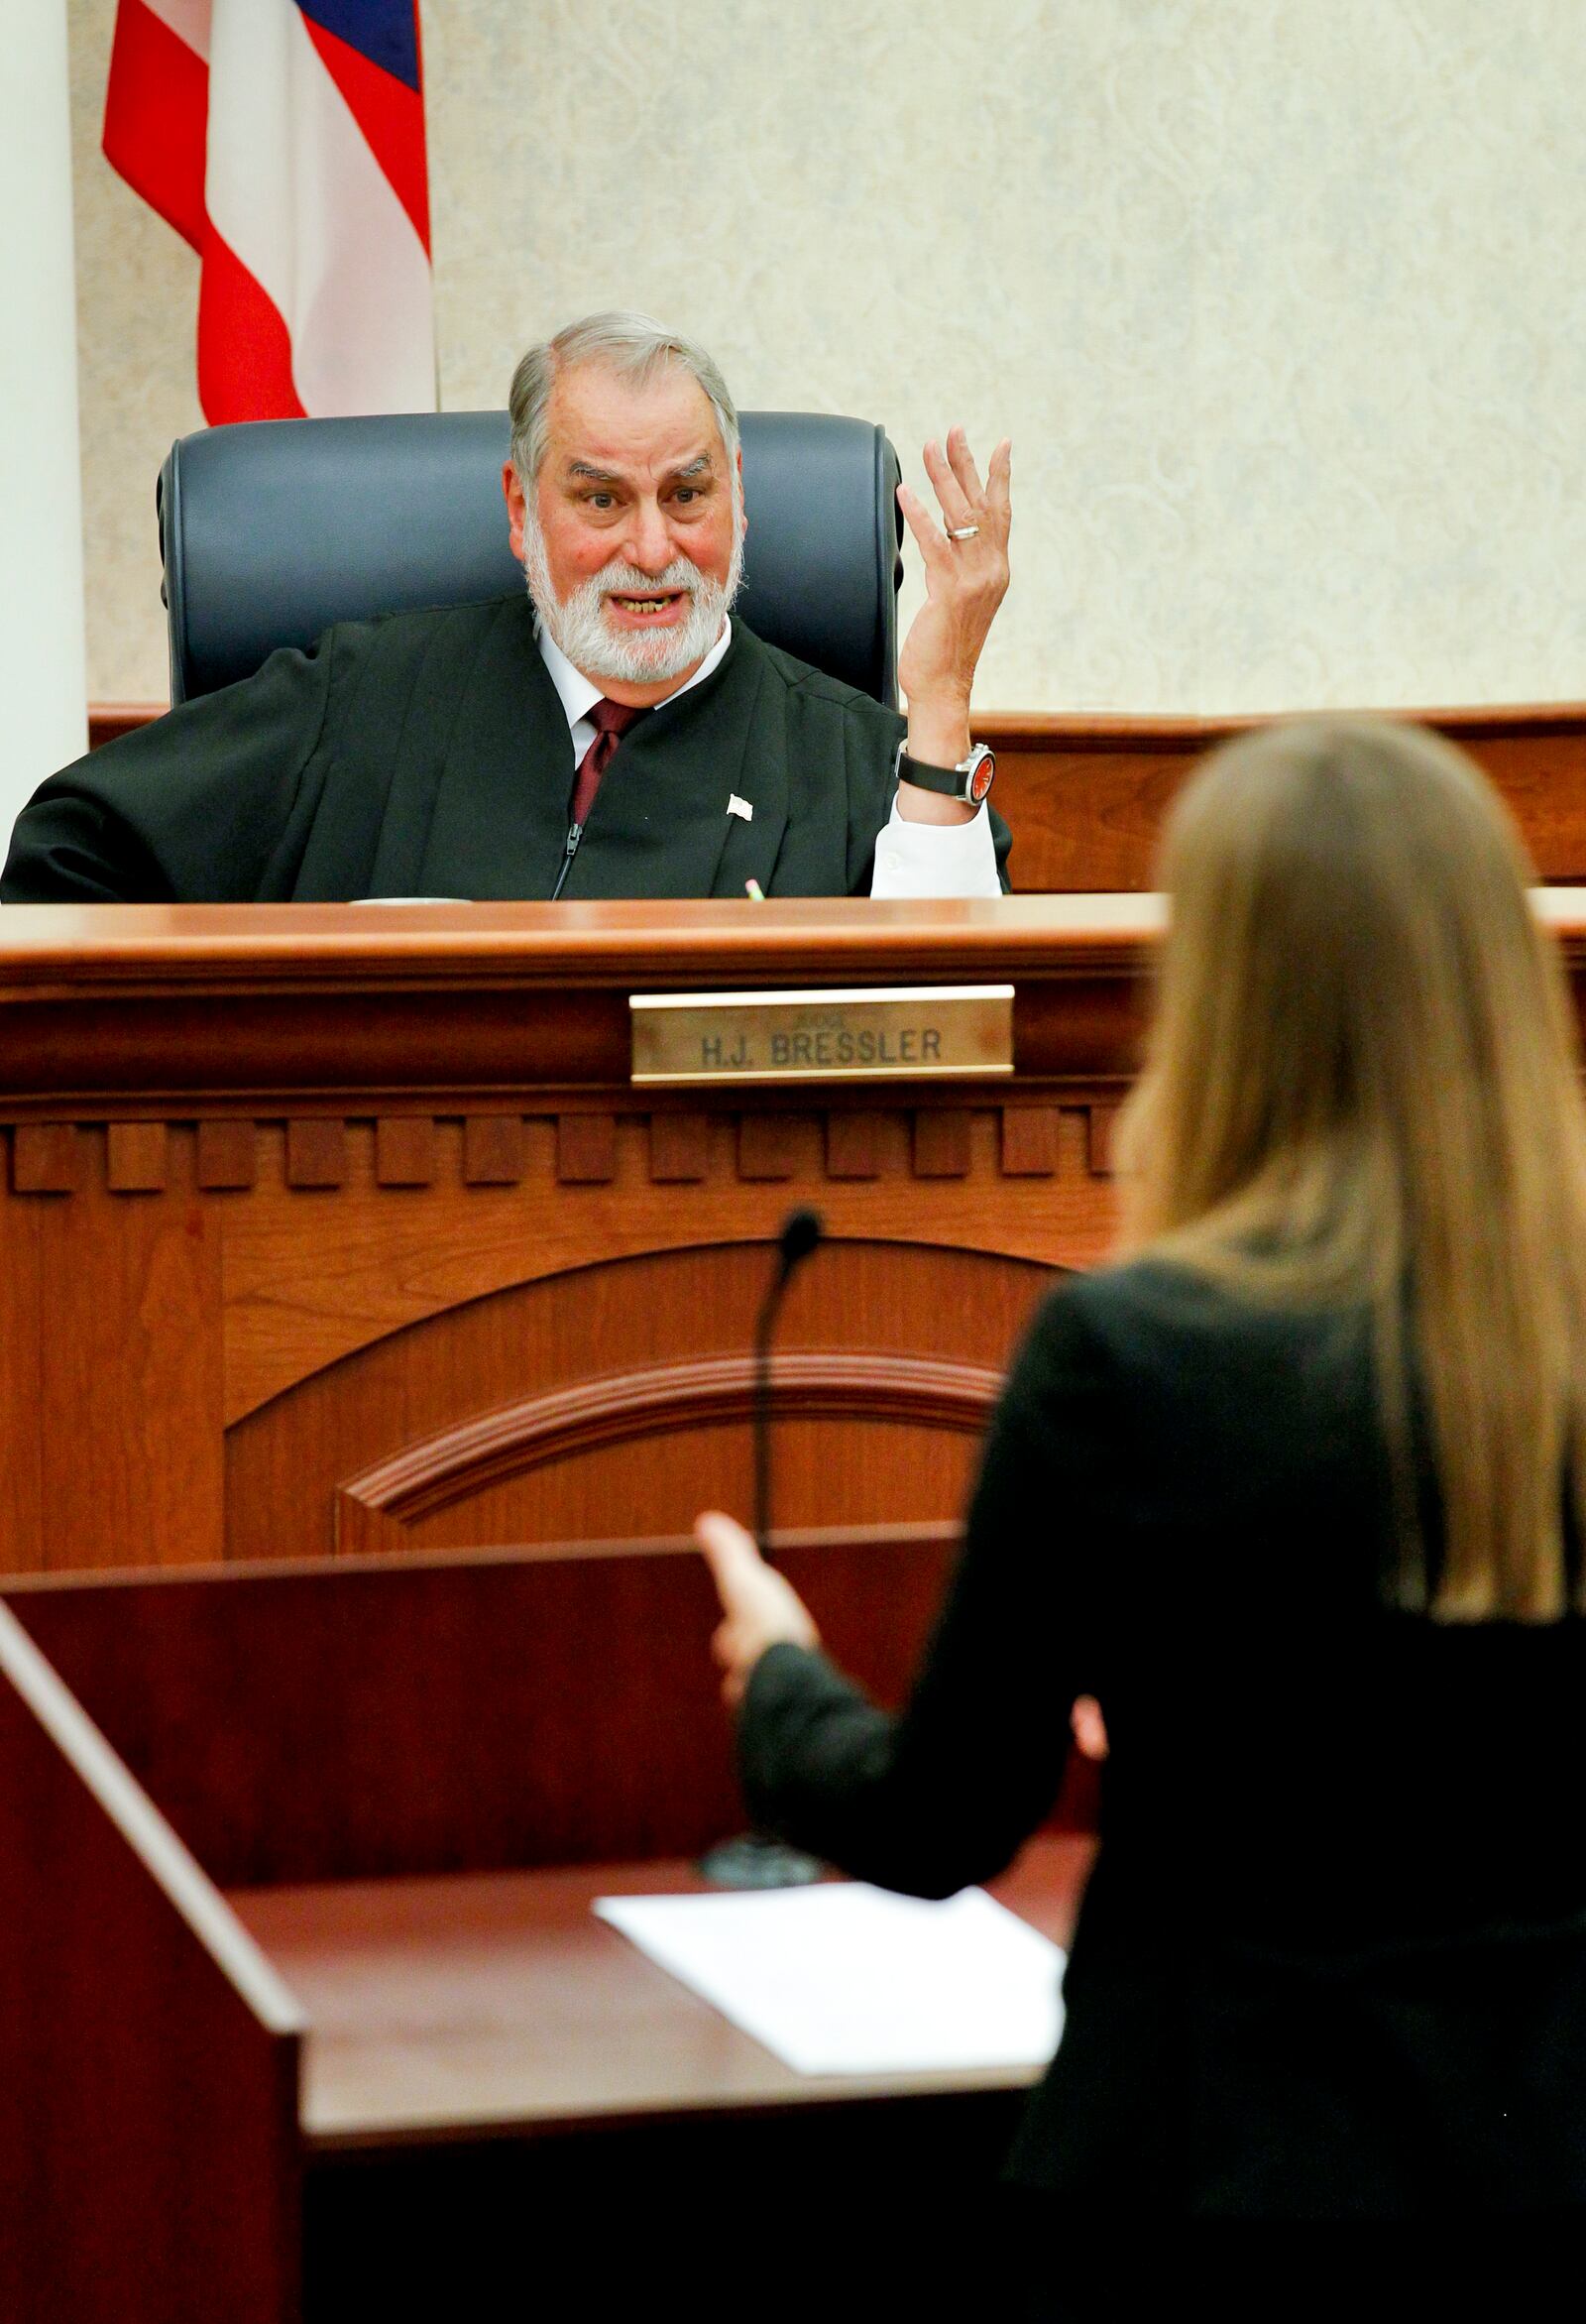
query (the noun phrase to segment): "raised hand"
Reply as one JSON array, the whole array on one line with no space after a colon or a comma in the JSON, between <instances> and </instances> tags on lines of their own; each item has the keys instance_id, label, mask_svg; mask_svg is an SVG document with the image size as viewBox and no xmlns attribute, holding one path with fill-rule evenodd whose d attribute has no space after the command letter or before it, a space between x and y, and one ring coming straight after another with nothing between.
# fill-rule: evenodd
<instances>
[{"instance_id":1,"label":"raised hand","mask_svg":"<svg viewBox=\"0 0 1586 2324\"><path fill-rule=\"evenodd\" d=\"M731 1705L736 1705L754 1664L770 1645L786 1642L812 1648L820 1642L814 1621L790 1584L762 1560L752 1534L731 1517L715 1510L698 1516L694 1534L710 1568L725 1612L713 1639L713 1655L724 1673L723 1697Z\"/></svg>"},{"instance_id":2,"label":"raised hand","mask_svg":"<svg viewBox=\"0 0 1586 2324\"><path fill-rule=\"evenodd\" d=\"M1086 1694L1076 1698L1071 1709L1071 1727L1076 1746L1082 1757L1095 1762L1104 1761L1109 1755L1109 1742L1103 1714L1097 1697Z\"/></svg>"},{"instance_id":3,"label":"raised hand","mask_svg":"<svg viewBox=\"0 0 1586 2324\"><path fill-rule=\"evenodd\" d=\"M955 765L969 750L968 709L977 660L1009 580L1008 542L1011 523L1011 444L1006 438L994 450L984 486L961 425L949 430L945 452L934 440L924 447L924 463L940 508L940 521L908 487L898 487L898 503L924 562L927 598L910 629L899 658L899 683L909 708L909 754L933 765Z\"/></svg>"}]
</instances>

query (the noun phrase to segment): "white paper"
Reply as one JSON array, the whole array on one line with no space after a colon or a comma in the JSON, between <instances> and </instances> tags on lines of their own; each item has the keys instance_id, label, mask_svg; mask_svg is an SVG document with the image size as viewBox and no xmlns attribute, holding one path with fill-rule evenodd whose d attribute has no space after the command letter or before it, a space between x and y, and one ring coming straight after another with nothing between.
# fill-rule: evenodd
<instances>
[{"instance_id":1,"label":"white paper","mask_svg":"<svg viewBox=\"0 0 1586 2324\"><path fill-rule=\"evenodd\" d=\"M976 1888L940 1903L899 1897L860 1883L827 1883L792 1890L599 1899L593 1911L799 2073L860 2075L1041 2066L1056 2048L1063 2022L1060 1979L1066 1955L1035 1929Z\"/></svg>"}]
</instances>

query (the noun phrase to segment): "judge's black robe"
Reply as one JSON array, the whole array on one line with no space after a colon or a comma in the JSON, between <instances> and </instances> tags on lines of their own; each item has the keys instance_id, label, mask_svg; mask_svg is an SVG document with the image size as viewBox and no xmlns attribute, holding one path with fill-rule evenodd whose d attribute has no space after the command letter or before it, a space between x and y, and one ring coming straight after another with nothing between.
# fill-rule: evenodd
<instances>
[{"instance_id":1,"label":"judge's black robe","mask_svg":"<svg viewBox=\"0 0 1586 2324\"><path fill-rule=\"evenodd\" d=\"M0 886L1 901L336 901L377 895L537 900L551 897L565 856L575 759L567 718L539 651L527 595L332 627L309 651L279 649L255 676L185 705L50 777L19 817ZM890 811L899 716L763 642L735 619L730 648L710 676L641 719L624 738L606 771L561 892L567 898L742 896L752 876L769 896L868 893L875 840ZM732 794L751 807L751 818L728 811Z\"/></svg>"}]
</instances>

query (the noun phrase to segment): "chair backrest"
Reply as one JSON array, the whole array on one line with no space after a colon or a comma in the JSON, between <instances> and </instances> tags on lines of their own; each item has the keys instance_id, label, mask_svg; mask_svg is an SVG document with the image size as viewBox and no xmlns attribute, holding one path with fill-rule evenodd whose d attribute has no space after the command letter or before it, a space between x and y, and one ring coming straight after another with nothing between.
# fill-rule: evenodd
<instances>
[{"instance_id":1,"label":"chair backrest","mask_svg":"<svg viewBox=\"0 0 1586 2324\"><path fill-rule=\"evenodd\" d=\"M524 586L510 549L499 476L510 438L506 412L460 412L258 422L215 427L176 440L160 475L158 505L170 633L172 700L177 703L252 674L279 645L307 645L333 623L396 611L467 603ZM844 416L748 411L741 415L744 491L749 523L740 613L759 637L892 707L896 702L896 598L901 569L897 456L881 427Z\"/></svg>"}]
</instances>

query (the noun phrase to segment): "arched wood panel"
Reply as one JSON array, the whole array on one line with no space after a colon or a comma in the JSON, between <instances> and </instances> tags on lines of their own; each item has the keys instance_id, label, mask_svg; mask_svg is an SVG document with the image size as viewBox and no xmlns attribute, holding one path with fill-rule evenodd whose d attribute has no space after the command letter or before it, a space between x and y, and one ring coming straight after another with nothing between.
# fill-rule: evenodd
<instances>
[{"instance_id":1,"label":"arched wood panel","mask_svg":"<svg viewBox=\"0 0 1586 2324\"><path fill-rule=\"evenodd\" d=\"M457 1305L630 1253L773 1238L792 1205L813 1202L839 1239L911 1241L1069 1265L1094 1264L1112 1235L1111 1104L984 1106L948 1092L936 1107L815 1112L781 1103L764 1110L565 1112L537 1117L308 1119L255 1125L226 1164L252 1173L246 1197L225 1210L225 1422L233 1424L322 1368Z\"/></svg>"},{"instance_id":2,"label":"arched wood panel","mask_svg":"<svg viewBox=\"0 0 1586 2324\"><path fill-rule=\"evenodd\" d=\"M750 1379L747 1344L768 1262L759 1242L621 1259L514 1288L444 1312L326 1367L227 1431L228 1545L234 1559L478 1546L497 1542L603 1538L683 1530L705 1502L748 1509ZM776 1522L797 1527L950 1518L960 1513L985 1413L1021 1329L1053 1273L1028 1261L898 1244L829 1242L793 1283L779 1336Z\"/></svg>"}]
</instances>

